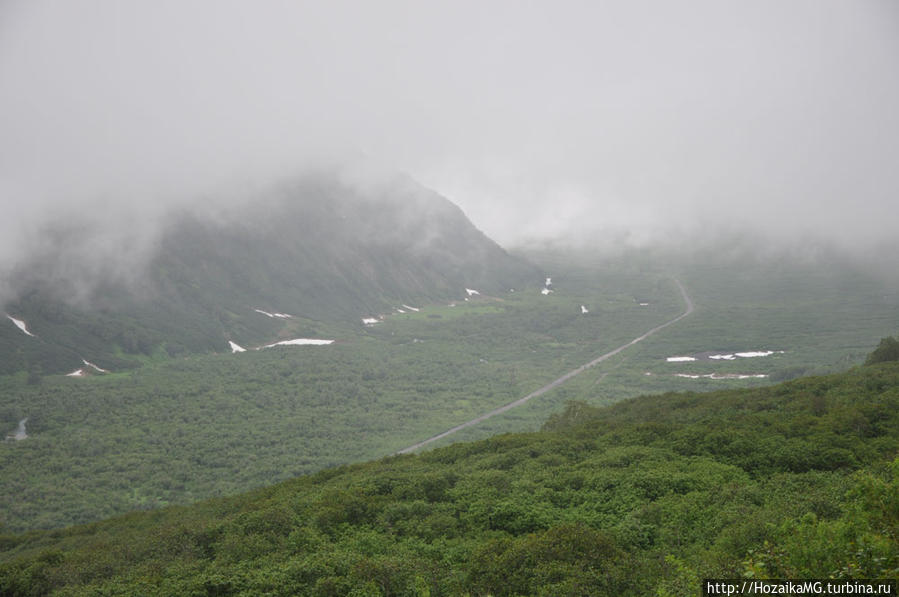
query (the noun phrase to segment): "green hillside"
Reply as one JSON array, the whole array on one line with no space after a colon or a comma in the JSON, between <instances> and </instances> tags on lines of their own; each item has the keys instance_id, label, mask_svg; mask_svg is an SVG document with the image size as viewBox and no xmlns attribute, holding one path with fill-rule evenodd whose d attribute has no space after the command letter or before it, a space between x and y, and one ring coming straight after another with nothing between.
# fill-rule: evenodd
<instances>
[{"instance_id":1,"label":"green hillside","mask_svg":"<svg viewBox=\"0 0 899 597\"><path fill-rule=\"evenodd\" d=\"M333 345L157 358L136 369L77 378L49 374L35 381L23 372L0 378L0 426L10 436L26 418L27 440L0 442L0 523L9 533L86 523L121 514L239 493L333 466L383 457L511 402L681 313L685 307L667 266L655 269L626 258L615 262L565 255L530 255L553 279L554 292L544 296L536 289L471 297L470 301L410 303L420 311L395 312L373 327L330 321L286 321L281 333L337 340ZM899 306L881 282L844 267L778 264L694 264L677 273L698 306L692 315L586 371L545 395L444 439L439 443L484 439L500 433L534 431L572 400L599 406L642 395L765 386L779 379L835 372L863 363L885 329L894 329ZM667 362L667 356L768 349L776 353L756 358Z\"/></svg>"},{"instance_id":2,"label":"green hillside","mask_svg":"<svg viewBox=\"0 0 899 597\"><path fill-rule=\"evenodd\" d=\"M685 595L697 593L703 577L774 577L897 578L899 567L899 363L885 362L831 375L799 379L776 386L705 393L672 393L635 398L603 409L573 402L537 433L517 434L329 470L239 496L121 517L83 526L2 537L0 593L7 595L63 594L68 595Z\"/></svg>"},{"instance_id":3,"label":"green hillside","mask_svg":"<svg viewBox=\"0 0 899 597\"><path fill-rule=\"evenodd\" d=\"M144 262L119 264L117 255L88 251L99 232L81 221L47 230L44 249L21 264L2 294L15 296L0 311L25 322L33 336L24 334L4 316L0 322L0 375L28 369L33 375L67 373L81 367L83 358L105 369L120 371L153 359L197 353L229 351L229 341L251 346L314 332L322 322L351 331L362 327L361 318L391 312L401 304L463 298L467 287L491 294L541 282L540 271L525 261L511 256L472 225L459 208L439 195L405 178L365 187L350 184L333 175L321 174L285 184L278 188L236 200L211 214L173 213L163 222L161 235ZM124 277L102 267L106 261L134 270ZM72 254L86 254L85 263L70 263ZM259 312L290 314L290 318L271 317Z\"/></svg>"},{"instance_id":4,"label":"green hillside","mask_svg":"<svg viewBox=\"0 0 899 597\"><path fill-rule=\"evenodd\" d=\"M552 379L676 315L683 308L672 282L657 284L646 277L607 273L593 277L606 289L588 294L593 311L588 318L577 312L582 297L568 294L589 289L567 288L547 298L535 290L505 294L503 298L483 295L455 305L417 303L421 311L394 314L372 327L342 330L328 323L315 323L309 336L336 339L333 345L276 348L235 354L193 355L185 359L164 359L127 372L83 377L45 376L40 383L28 384L24 374L0 377L0 422L8 433L27 417L27 440L0 442L0 524L17 531L85 523L122 513L241 492L332 466L379 458L520 397ZM658 303L652 311L638 307L625 292L638 289ZM549 415L537 413L526 428L536 429ZM550 402L552 413L564 403Z\"/></svg>"}]
</instances>

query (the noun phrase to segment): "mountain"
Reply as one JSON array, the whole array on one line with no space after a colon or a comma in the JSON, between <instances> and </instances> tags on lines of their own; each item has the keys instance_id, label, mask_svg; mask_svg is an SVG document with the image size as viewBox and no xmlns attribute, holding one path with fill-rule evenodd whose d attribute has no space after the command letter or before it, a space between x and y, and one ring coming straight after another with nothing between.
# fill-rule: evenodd
<instances>
[{"instance_id":1,"label":"mountain","mask_svg":"<svg viewBox=\"0 0 899 597\"><path fill-rule=\"evenodd\" d=\"M182 211L167 215L146 255L125 264L115 252L88 252L84 246L105 246L88 238L97 231L77 222L48 230L44 251L23 261L12 276L13 297L1 306L6 315L0 323L0 374L25 369L39 373L59 373L87 367L86 372L97 372L83 361L108 370L131 368L150 356L229 350L229 342L251 346L292 336L317 334L324 326L363 326L362 319L393 311L396 306L463 298L467 287L494 294L525 285L534 285L541 279L535 266L512 256L474 227L460 209L448 200L405 177L369 184L351 183L334 174L316 174L249 197L212 204L203 213ZM117 265L105 269L96 265L106 260Z\"/></svg>"},{"instance_id":2,"label":"mountain","mask_svg":"<svg viewBox=\"0 0 899 597\"><path fill-rule=\"evenodd\" d=\"M329 470L237 496L120 517L89 525L0 537L0 593L7 595L67 594L271 595L686 595L698 593L702 578L774 578L895 579L899 570L899 362L884 362L829 376L804 378L768 388L645 396L600 409L575 402L537 433L517 434Z\"/></svg>"}]
</instances>

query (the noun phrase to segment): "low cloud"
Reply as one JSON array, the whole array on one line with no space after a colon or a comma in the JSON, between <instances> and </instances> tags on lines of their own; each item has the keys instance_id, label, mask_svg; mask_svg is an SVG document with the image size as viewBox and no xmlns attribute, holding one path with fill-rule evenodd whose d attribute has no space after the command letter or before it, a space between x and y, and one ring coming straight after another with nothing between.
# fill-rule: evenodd
<instances>
[{"instance_id":1,"label":"low cloud","mask_svg":"<svg viewBox=\"0 0 899 597\"><path fill-rule=\"evenodd\" d=\"M605 241L642 246L748 230L773 242L812 238L865 250L891 246L899 202L899 4L886 0L848 3L835 0L737 2L700 0L685 3L483 3L353 2L122 2L90 0L76 4L11 0L0 5L0 276L41 245L41 232L51 219L82 218L117 229L122 239L150 238L159 214L183 205L200 212L311 168L362 155L381 169L406 172L459 204L480 228L507 246L558 239L574 243ZM87 252L94 255L121 245L102 241Z\"/></svg>"}]
</instances>

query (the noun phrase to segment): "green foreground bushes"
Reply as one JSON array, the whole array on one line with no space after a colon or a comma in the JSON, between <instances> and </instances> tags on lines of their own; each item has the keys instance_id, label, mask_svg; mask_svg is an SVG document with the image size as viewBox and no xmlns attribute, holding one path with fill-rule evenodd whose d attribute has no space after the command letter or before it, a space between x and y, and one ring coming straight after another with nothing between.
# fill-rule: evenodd
<instances>
[{"instance_id":1,"label":"green foreground bushes","mask_svg":"<svg viewBox=\"0 0 899 597\"><path fill-rule=\"evenodd\" d=\"M129 515L84 526L5 537L0 542L0 595L129 595L683 595L696 593L703 577L774 577L897 578L899 567L899 363L884 363L835 375L802 379L761 389L647 396L602 409L574 403L537 433L511 434L425 453L336 468L235 497Z\"/></svg>"}]
</instances>

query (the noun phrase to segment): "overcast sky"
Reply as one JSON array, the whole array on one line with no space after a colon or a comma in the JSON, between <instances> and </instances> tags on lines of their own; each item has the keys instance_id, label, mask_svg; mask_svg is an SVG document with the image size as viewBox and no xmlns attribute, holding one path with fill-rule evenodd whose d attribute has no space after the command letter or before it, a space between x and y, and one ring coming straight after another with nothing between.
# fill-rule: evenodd
<instances>
[{"instance_id":1,"label":"overcast sky","mask_svg":"<svg viewBox=\"0 0 899 597\"><path fill-rule=\"evenodd\" d=\"M508 246L526 239L617 234L631 243L744 226L774 236L811 234L849 244L866 244L896 233L899 216L899 1L883 0L521 1L389 1L78 1L0 0L0 249L9 255L45 215L82 209L133 212L249 181L264 183L334 156L363 154L389 168L406 172L458 203L481 229Z\"/></svg>"}]
</instances>

